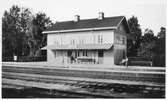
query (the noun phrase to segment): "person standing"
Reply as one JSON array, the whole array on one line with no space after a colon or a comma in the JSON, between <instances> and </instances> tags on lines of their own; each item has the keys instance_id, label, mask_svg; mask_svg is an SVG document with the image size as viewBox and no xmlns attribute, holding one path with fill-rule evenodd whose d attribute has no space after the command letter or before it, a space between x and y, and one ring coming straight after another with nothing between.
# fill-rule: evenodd
<instances>
[{"instance_id":1,"label":"person standing","mask_svg":"<svg viewBox=\"0 0 167 100\"><path fill-rule=\"evenodd\" d=\"M126 56L125 62L125 66L128 67L128 57Z\"/></svg>"}]
</instances>

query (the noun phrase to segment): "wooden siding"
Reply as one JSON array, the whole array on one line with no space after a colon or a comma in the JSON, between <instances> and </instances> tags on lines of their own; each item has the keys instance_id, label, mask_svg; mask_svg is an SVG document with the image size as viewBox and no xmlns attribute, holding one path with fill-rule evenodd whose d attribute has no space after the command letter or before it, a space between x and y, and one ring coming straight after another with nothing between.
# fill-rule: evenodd
<instances>
[{"instance_id":1,"label":"wooden siding","mask_svg":"<svg viewBox=\"0 0 167 100\"><path fill-rule=\"evenodd\" d=\"M117 66L122 60L123 59L125 58L127 53L126 54L127 50L126 52L127 45L127 41L126 40L127 40L126 35L127 33L123 24L121 23L119 27L118 27L116 31L115 29L114 36L114 62ZM123 43L123 42L123 37L125 40L125 43ZM119 38L120 39L117 38L118 36Z\"/></svg>"},{"instance_id":2,"label":"wooden siding","mask_svg":"<svg viewBox=\"0 0 167 100\"><path fill-rule=\"evenodd\" d=\"M106 31L102 30L104 31L96 31L80 32L69 33L67 34L68 33L54 34L48 34L48 42L47 40L48 45L52 45L57 44L61 45L62 44L68 44L72 45L79 44L98 44L99 41L98 40L99 36L103 37L102 38L102 43L106 44L110 43L113 44L114 42L114 35L113 30L104 30Z\"/></svg>"}]
</instances>

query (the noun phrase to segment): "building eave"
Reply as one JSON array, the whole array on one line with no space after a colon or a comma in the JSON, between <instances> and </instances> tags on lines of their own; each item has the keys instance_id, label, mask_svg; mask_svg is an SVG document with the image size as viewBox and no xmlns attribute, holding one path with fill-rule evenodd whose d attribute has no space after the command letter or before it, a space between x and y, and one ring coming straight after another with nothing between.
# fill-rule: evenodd
<instances>
[{"instance_id":1,"label":"building eave","mask_svg":"<svg viewBox=\"0 0 167 100\"><path fill-rule=\"evenodd\" d=\"M126 25L127 23L128 33L130 33L130 28L128 23L125 17L123 17L117 26L117 29L123 21L124 19L125 21Z\"/></svg>"},{"instance_id":2,"label":"building eave","mask_svg":"<svg viewBox=\"0 0 167 100\"><path fill-rule=\"evenodd\" d=\"M108 30L117 29L117 27L102 27L98 28L89 28L79 29L75 29L63 30L49 31L45 31L41 32L44 34L55 33L60 33L73 32L77 32L88 31L101 30Z\"/></svg>"},{"instance_id":3,"label":"building eave","mask_svg":"<svg viewBox=\"0 0 167 100\"><path fill-rule=\"evenodd\" d=\"M107 44L83 44L71 45L65 44L67 45L48 45L40 49L44 49L57 50L108 50L109 49L114 45L111 43Z\"/></svg>"},{"instance_id":4,"label":"building eave","mask_svg":"<svg viewBox=\"0 0 167 100\"><path fill-rule=\"evenodd\" d=\"M124 19L126 17L123 17L119 23L118 22L117 28L118 28Z\"/></svg>"}]
</instances>

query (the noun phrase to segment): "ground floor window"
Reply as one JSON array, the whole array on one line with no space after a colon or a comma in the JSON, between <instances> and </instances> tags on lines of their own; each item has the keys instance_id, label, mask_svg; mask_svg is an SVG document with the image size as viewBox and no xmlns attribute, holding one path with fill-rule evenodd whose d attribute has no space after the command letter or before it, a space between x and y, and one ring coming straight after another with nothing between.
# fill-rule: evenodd
<instances>
[{"instance_id":1,"label":"ground floor window","mask_svg":"<svg viewBox=\"0 0 167 100\"><path fill-rule=\"evenodd\" d=\"M87 51L83 51L83 56L88 56Z\"/></svg>"},{"instance_id":2,"label":"ground floor window","mask_svg":"<svg viewBox=\"0 0 167 100\"><path fill-rule=\"evenodd\" d=\"M95 50L93 51L92 49L91 51L85 50L80 51L78 50L70 50L66 52L67 54L67 61L68 63L72 63L76 64L74 63L81 64L103 64L104 56L104 51L102 50L97 50L99 51Z\"/></svg>"},{"instance_id":3,"label":"ground floor window","mask_svg":"<svg viewBox=\"0 0 167 100\"><path fill-rule=\"evenodd\" d=\"M79 52L75 51L75 58L77 58L78 53Z\"/></svg>"},{"instance_id":4,"label":"ground floor window","mask_svg":"<svg viewBox=\"0 0 167 100\"><path fill-rule=\"evenodd\" d=\"M80 55L79 50L77 53L78 58Z\"/></svg>"},{"instance_id":5,"label":"ground floor window","mask_svg":"<svg viewBox=\"0 0 167 100\"><path fill-rule=\"evenodd\" d=\"M98 51L98 57L103 57L104 56L104 52L102 51Z\"/></svg>"},{"instance_id":6,"label":"ground floor window","mask_svg":"<svg viewBox=\"0 0 167 100\"><path fill-rule=\"evenodd\" d=\"M69 58L72 54L72 51L68 51L67 54Z\"/></svg>"}]
</instances>

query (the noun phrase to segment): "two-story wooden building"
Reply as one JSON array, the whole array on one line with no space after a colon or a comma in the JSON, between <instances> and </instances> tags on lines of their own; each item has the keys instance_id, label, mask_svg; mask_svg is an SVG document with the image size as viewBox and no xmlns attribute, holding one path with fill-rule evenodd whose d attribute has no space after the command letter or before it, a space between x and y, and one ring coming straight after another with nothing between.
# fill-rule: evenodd
<instances>
[{"instance_id":1,"label":"two-story wooden building","mask_svg":"<svg viewBox=\"0 0 167 100\"><path fill-rule=\"evenodd\" d=\"M129 33L129 29L128 24L125 17L124 16L108 17L104 17L104 13L100 12L98 18L90 19L80 19L80 16L76 15L74 20L72 21L58 22L50 28L44 31L43 34L47 34L47 46L41 49L47 49L47 59L49 63L54 63L58 65L63 64L94 64L104 64L111 65L118 64L126 57L127 39L126 34Z\"/></svg>"}]
</instances>

